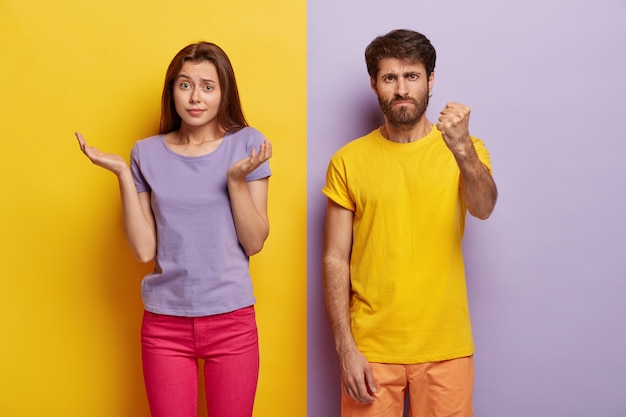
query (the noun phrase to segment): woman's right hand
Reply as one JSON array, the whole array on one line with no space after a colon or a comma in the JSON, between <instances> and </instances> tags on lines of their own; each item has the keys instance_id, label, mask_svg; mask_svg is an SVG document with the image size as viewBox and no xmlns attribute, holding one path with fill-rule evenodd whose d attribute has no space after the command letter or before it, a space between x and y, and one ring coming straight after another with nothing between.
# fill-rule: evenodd
<instances>
[{"instance_id":1,"label":"woman's right hand","mask_svg":"<svg viewBox=\"0 0 626 417\"><path fill-rule=\"evenodd\" d=\"M108 170L119 176L128 166L125 160L119 155L108 153L103 153L96 148L88 145L87 144L83 136L77 131L75 134L82 152L89 158L92 163Z\"/></svg>"}]
</instances>

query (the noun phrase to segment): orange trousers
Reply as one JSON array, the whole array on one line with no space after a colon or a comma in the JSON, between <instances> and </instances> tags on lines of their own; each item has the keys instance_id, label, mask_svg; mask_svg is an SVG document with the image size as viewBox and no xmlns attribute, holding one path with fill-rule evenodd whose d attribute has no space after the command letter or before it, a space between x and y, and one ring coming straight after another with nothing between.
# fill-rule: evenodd
<instances>
[{"instance_id":1,"label":"orange trousers","mask_svg":"<svg viewBox=\"0 0 626 417\"><path fill-rule=\"evenodd\" d=\"M403 417L405 397L408 389L409 401L409 417L473 417L472 400L474 373L473 356L438 362L415 364L394 364L370 363L377 386L374 403L368 404L363 404L342 393L342 417Z\"/></svg>"}]
</instances>

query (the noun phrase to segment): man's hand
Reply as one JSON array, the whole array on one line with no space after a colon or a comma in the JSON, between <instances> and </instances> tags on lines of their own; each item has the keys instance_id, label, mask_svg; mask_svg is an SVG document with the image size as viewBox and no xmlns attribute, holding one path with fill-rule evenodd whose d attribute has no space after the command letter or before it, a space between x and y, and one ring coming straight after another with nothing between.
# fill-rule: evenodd
<instances>
[{"instance_id":1,"label":"man's hand","mask_svg":"<svg viewBox=\"0 0 626 417\"><path fill-rule=\"evenodd\" d=\"M339 354L340 368L343 388L348 396L361 403L367 404L372 403L375 399L374 395L376 392L376 385L371 367L369 363L362 353L355 347Z\"/></svg>"},{"instance_id":2,"label":"man's hand","mask_svg":"<svg viewBox=\"0 0 626 417\"><path fill-rule=\"evenodd\" d=\"M460 103L448 103L441 112L437 126L442 133L444 141L455 157L461 173L460 186L465 204L469 212L474 216L480 219L487 219L493 210L497 199L497 187L487 168L479 159L468 131L470 108Z\"/></svg>"},{"instance_id":3,"label":"man's hand","mask_svg":"<svg viewBox=\"0 0 626 417\"><path fill-rule=\"evenodd\" d=\"M444 141L451 151L456 155L463 155L466 151L468 146L473 146L470 137L468 128L469 124L470 108L462 104L461 103L448 103L440 112L440 116L438 120L437 127L442 133Z\"/></svg>"}]
</instances>

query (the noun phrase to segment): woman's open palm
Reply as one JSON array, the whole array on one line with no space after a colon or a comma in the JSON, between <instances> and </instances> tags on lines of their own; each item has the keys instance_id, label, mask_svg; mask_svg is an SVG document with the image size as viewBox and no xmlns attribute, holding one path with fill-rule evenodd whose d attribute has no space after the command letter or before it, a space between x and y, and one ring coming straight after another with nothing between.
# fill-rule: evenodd
<instances>
[{"instance_id":1,"label":"woman's open palm","mask_svg":"<svg viewBox=\"0 0 626 417\"><path fill-rule=\"evenodd\" d=\"M121 156L114 154L101 152L97 148L89 146L82 135L78 131L75 134L82 152L89 158L92 163L108 170L118 175L128 166L125 160Z\"/></svg>"},{"instance_id":2,"label":"woman's open palm","mask_svg":"<svg viewBox=\"0 0 626 417\"><path fill-rule=\"evenodd\" d=\"M266 140L260 147L258 154L256 149L252 149L250 156L247 157L237 162L228 170L227 174L228 178L236 181L240 180L244 180L247 175L259 167L263 163L271 158L272 154L272 150L271 143Z\"/></svg>"}]
</instances>

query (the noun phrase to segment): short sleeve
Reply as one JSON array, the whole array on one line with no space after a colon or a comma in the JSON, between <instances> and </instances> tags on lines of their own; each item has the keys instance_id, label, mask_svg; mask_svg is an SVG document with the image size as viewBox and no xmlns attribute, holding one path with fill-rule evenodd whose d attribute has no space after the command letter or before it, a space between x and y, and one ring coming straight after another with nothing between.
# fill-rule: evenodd
<instances>
[{"instance_id":1,"label":"short sleeve","mask_svg":"<svg viewBox=\"0 0 626 417\"><path fill-rule=\"evenodd\" d=\"M258 152L261 145L266 139L263 134L259 131L250 127L246 129L249 133L247 140L246 147L246 154L249 156L254 148ZM269 177L271 176L271 168L270 170L269 160L263 163L263 164L246 176L246 181L250 182L253 181Z\"/></svg>"},{"instance_id":2,"label":"short sleeve","mask_svg":"<svg viewBox=\"0 0 626 417\"><path fill-rule=\"evenodd\" d=\"M472 137L473 144L479 159L487 168L490 174L493 175L492 170L490 159L490 155L484 144L480 139Z\"/></svg>"},{"instance_id":3,"label":"short sleeve","mask_svg":"<svg viewBox=\"0 0 626 417\"><path fill-rule=\"evenodd\" d=\"M145 179L141 171L140 152L138 144L135 144L131 151L131 170L132 176L138 193L139 192L147 192L151 191L151 188Z\"/></svg>"},{"instance_id":4,"label":"short sleeve","mask_svg":"<svg viewBox=\"0 0 626 417\"><path fill-rule=\"evenodd\" d=\"M339 205L351 211L356 211L356 206L354 200L351 198L347 178L347 172L344 160L338 155L334 155L329 164L326 175L326 183L322 191L323 194Z\"/></svg>"}]
</instances>

